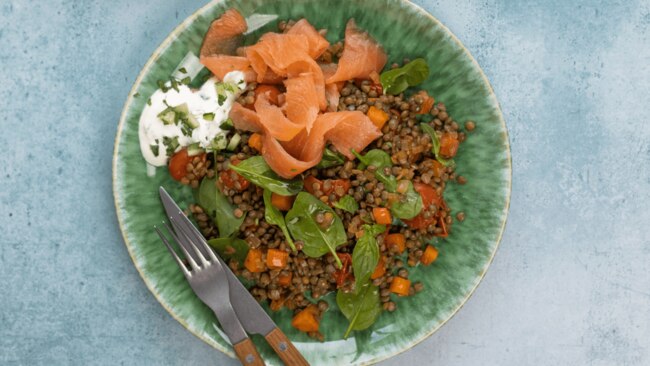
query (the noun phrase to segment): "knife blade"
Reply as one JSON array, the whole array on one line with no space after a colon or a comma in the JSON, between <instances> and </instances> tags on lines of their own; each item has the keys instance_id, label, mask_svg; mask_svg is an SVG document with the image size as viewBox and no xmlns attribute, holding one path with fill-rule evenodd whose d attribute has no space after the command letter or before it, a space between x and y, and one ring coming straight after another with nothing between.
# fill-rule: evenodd
<instances>
[{"instance_id":1,"label":"knife blade","mask_svg":"<svg viewBox=\"0 0 650 366\"><path fill-rule=\"evenodd\" d=\"M238 279L219 255L215 253L223 267L229 286L230 301L235 312L245 330L249 333L266 336L276 328L275 324L269 316ZM203 236L196 228L162 186L159 189L161 199L167 215L174 227L176 222L186 223L198 240L205 240Z\"/></svg>"}]
</instances>

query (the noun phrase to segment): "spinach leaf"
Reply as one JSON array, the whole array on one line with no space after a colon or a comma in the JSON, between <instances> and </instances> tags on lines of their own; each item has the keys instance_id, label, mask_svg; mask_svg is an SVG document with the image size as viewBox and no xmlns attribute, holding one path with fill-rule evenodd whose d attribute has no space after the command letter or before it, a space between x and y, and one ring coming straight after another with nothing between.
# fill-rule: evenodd
<instances>
[{"instance_id":1,"label":"spinach leaf","mask_svg":"<svg viewBox=\"0 0 650 366\"><path fill-rule=\"evenodd\" d=\"M391 211L393 215L401 219L410 219L418 215L422 211L423 207L423 202L422 198L418 192L414 190L413 184L409 180L408 184L408 188L403 197L398 201L393 203L390 207Z\"/></svg>"},{"instance_id":2,"label":"spinach leaf","mask_svg":"<svg viewBox=\"0 0 650 366\"><path fill-rule=\"evenodd\" d=\"M385 93L395 95L400 93L407 89L410 86L414 86L424 81L429 75L429 68L425 60L421 58L417 58L402 67L383 72L379 78Z\"/></svg>"},{"instance_id":3,"label":"spinach leaf","mask_svg":"<svg viewBox=\"0 0 650 366\"><path fill-rule=\"evenodd\" d=\"M455 164L453 159L446 159L441 157L439 153L440 149L440 141L434 129L428 124L424 123L420 124L420 126L423 131L429 135L432 141L432 152L435 156L436 160L444 166L452 166Z\"/></svg>"},{"instance_id":4,"label":"spinach leaf","mask_svg":"<svg viewBox=\"0 0 650 366\"><path fill-rule=\"evenodd\" d=\"M368 165L372 165L379 169L392 166L392 161L390 155L386 152L382 150L378 149L373 149L369 151L363 156L358 155L360 154L355 154L361 163L357 165L357 169L362 170L366 169Z\"/></svg>"},{"instance_id":5,"label":"spinach leaf","mask_svg":"<svg viewBox=\"0 0 650 366\"><path fill-rule=\"evenodd\" d=\"M338 267L341 268L342 264L336 253L336 248L347 241L345 229L341 220L330 207L309 193L304 192L300 192L297 197L292 208L286 215L285 219L289 230L294 239L304 241L303 253L310 257L320 257L328 252L332 253L337 262ZM330 226L326 228L321 227L316 221L316 214L323 214L330 213L334 218Z\"/></svg>"},{"instance_id":6,"label":"spinach leaf","mask_svg":"<svg viewBox=\"0 0 650 366\"><path fill-rule=\"evenodd\" d=\"M229 237L238 231L245 218L245 214L240 218L234 217L234 208L227 199L216 186L215 179L204 178L201 183L199 189L197 202L213 220L218 229L220 237Z\"/></svg>"},{"instance_id":7,"label":"spinach leaf","mask_svg":"<svg viewBox=\"0 0 650 366\"><path fill-rule=\"evenodd\" d=\"M363 156L353 150L350 151L359 159L360 163L357 168L362 170L368 167L366 166L372 165L376 167L375 176L378 180L384 184L385 189L391 192L395 191L397 187L397 182L394 176L384 173L384 168L393 166L390 156L382 150L377 149L373 149Z\"/></svg>"},{"instance_id":8,"label":"spinach leaf","mask_svg":"<svg viewBox=\"0 0 650 366\"><path fill-rule=\"evenodd\" d=\"M386 230L386 226L382 225L362 225L363 234L356 243L352 256L352 261L353 271L355 278L355 287L360 287L369 280L376 267L379 260L379 247L376 238L377 235L382 233Z\"/></svg>"},{"instance_id":9,"label":"spinach leaf","mask_svg":"<svg viewBox=\"0 0 650 366\"><path fill-rule=\"evenodd\" d=\"M359 205L357 201L351 196L347 195L342 197L339 201L336 202L332 205L335 207L353 214L359 209Z\"/></svg>"},{"instance_id":10,"label":"spinach leaf","mask_svg":"<svg viewBox=\"0 0 650 366\"><path fill-rule=\"evenodd\" d=\"M275 193L287 196L294 195L301 191L303 187L302 181L296 179L288 181L281 178L271 169L262 156L254 156L242 161L236 166L231 164L229 168L233 170L254 184Z\"/></svg>"},{"instance_id":11,"label":"spinach leaf","mask_svg":"<svg viewBox=\"0 0 650 366\"><path fill-rule=\"evenodd\" d=\"M325 148L322 159L316 167L320 169L332 167L344 164L345 161L341 155L332 151L331 149Z\"/></svg>"},{"instance_id":12,"label":"spinach leaf","mask_svg":"<svg viewBox=\"0 0 650 366\"><path fill-rule=\"evenodd\" d=\"M265 189L263 196L265 208L265 219L269 224L276 225L281 229L284 235L287 242L293 251L295 252L296 250L295 246L287 227L283 214L272 204L271 199L272 191Z\"/></svg>"},{"instance_id":13,"label":"spinach leaf","mask_svg":"<svg viewBox=\"0 0 650 366\"><path fill-rule=\"evenodd\" d=\"M217 238L208 240L208 244L216 250L217 252L226 262L231 259L235 259L241 264L243 263L247 255L249 248L247 242L241 239L235 238Z\"/></svg>"},{"instance_id":14,"label":"spinach leaf","mask_svg":"<svg viewBox=\"0 0 650 366\"><path fill-rule=\"evenodd\" d=\"M376 320L382 310L380 300L378 287L373 285L369 281L354 292L346 293L341 290L337 291L336 302L344 316L348 319L350 323L343 337L346 338L352 330L362 330L371 326Z\"/></svg>"}]
</instances>

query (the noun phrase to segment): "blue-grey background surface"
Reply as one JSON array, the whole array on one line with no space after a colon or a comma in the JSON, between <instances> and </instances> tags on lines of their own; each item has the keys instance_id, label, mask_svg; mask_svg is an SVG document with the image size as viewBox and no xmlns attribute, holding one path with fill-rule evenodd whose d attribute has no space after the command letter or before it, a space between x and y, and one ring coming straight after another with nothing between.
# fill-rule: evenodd
<instances>
[{"instance_id":1,"label":"blue-grey background surface","mask_svg":"<svg viewBox=\"0 0 650 366\"><path fill-rule=\"evenodd\" d=\"M505 1L483 0L441 1L415 0L450 28L477 58L497 93L510 133L514 170L510 215L501 247L484 281L461 311L435 334L411 350L383 363L387 365L650 365L650 27L650 1ZM137 1L42 1L0 0L0 144L3 154L0 169L0 365L236 365L233 361L195 338L165 312L144 285L127 254L116 221L111 188L111 162L117 122L128 91L150 54L176 25L205 3L201 0Z\"/></svg>"}]
</instances>

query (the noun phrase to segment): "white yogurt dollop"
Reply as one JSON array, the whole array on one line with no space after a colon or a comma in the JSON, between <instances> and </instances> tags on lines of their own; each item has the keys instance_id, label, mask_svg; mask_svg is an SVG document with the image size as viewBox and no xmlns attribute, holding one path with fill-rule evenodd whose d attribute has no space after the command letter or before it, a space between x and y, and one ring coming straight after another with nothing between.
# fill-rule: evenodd
<instances>
[{"instance_id":1,"label":"white yogurt dollop","mask_svg":"<svg viewBox=\"0 0 650 366\"><path fill-rule=\"evenodd\" d=\"M177 141L178 146L172 150L175 152L187 146L198 143L200 147L208 151L214 148L213 142L219 138L224 138L228 131L221 128L221 124L226 120L234 102L246 86L243 73L239 71L234 71L227 74L224 78L223 83L217 81L214 77L205 82L198 91L193 91L187 86L179 83L177 90L171 88L165 92L159 89L151 96L150 100L143 110L139 122L139 136L141 152L146 161L153 166L165 166L170 157L167 153L171 141ZM180 122L165 124L159 115L169 107L176 107L187 104L188 111L199 124L195 127L189 127Z\"/></svg>"}]
</instances>

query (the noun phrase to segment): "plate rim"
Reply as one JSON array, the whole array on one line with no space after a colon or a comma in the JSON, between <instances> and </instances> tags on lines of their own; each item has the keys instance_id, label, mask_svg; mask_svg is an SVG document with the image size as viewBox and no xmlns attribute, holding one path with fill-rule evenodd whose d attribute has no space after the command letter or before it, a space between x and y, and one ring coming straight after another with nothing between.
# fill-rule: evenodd
<instances>
[{"instance_id":1,"label":"plate rim","mask_svg":"<svg viewBox=\"0 0 650 366\"><path fill-rule=\"evenodd\" d=\"M175 27L152 53L144 65L133 83L122 109L115 136L112 163L112 187L114 204L121 236L136 270L150 292L162 307L180 324L190 333L202 341L232 358L236 357L234 352L218 343L191 330L186 321L182 318L161 299L150 281L144 274L136 261L133 246L127 237L126 230L118 200L117 166L119 146L129 107L133 101L135 92L153 64L178 36L204 12L226 0L212 0L196 10ZM404 5L427 17L444 30L474 65L487 88L490 96L494 100L498 119L504 132L503 138L506 149L506 195L505 205L502 210L502 224L497 237L495 247L472 288L454 310L450 312L448 317L430 330L401 349L364 362L357 365L371 365L399 355L413 348L435 333L460 311L472 296L490 268L500 246L508 219L512 190L512 159L509 134L500 104L493 88L482 68L470 52L450 29L425 9L409 0L396 0Z\"/></svg>"}]
</instances>

